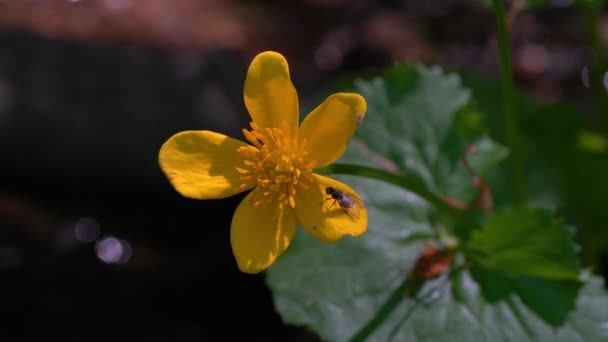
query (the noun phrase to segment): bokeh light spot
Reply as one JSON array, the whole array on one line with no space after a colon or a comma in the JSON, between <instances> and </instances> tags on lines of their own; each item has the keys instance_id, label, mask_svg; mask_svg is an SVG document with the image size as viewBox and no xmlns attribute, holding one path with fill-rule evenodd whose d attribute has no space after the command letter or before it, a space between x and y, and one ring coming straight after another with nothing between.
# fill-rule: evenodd
<instances>
[{"instance_id":1,"label":"bokeh light spot","mask_svg":"<svg viewBox=\"0 0 608 342\"><path fill-rule=\"evenodd\" d=\"M123 240L117 238L112 236L108 236L97 242L95 247L98 258L104 262L110 264L123 264L129 261L131 257L132 253L132 249L130 245L127 241Z\"/></svg>"}]
</instances>

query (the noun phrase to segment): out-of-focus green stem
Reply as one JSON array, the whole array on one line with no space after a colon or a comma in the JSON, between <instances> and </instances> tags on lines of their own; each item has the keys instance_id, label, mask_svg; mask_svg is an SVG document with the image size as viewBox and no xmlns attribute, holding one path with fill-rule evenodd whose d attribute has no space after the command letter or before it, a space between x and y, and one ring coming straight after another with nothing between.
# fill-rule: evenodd
<instances>
[{"instance_id":1,"label":"out-of-focus green stem","mask_svg":"<svg viewBox=\"0 0 608 342\"><path fill-rule=\"evenodd\" d=\"M363 342L382 324L399 305L403 303L406 296L406 290L410 298L416 297L423 283L423 281L415 280L407 276L400 285L392 292L384 303L369 322L364 326L351 338L351 342Z\"/></svg>"},{"instance_id":2,"label":"out-of-focus green stem","mask_svg":"<svg viewBox=\"0 0 608 342\"><path fill-rule=\"evenodd\" d=\"M517 114L515 106L515 91L511 64L510 45L506 26L505 15L504 0L493 0L496 30L499 53L501 84L503 112L507 143L511 153L509 159L509 163L514 202L517 204L525 204L526 200L526 189L521 151L519 138Z\"/></svg>"},{"instance_id":3,"label":"out-of-focus green stem","mask_svg":"<svg viewBox=\"0 0 608 342\"><path fill-rule=\"evenodd\" d=\"M582 15L583 23L585 30L587 41L591 49L591 66L589 72L591 86L598 109L603 117L603 125L605 133L608 134L608 98L603 81L604 74L607 70L607 66L605 56L605 52L602 46L600 30L600 1L578 0L577 3Z\"/></svg>"},{"instance_id":4,"label":"out-of-focus green stem","mask_svg":"<svg viewBox=\"0 0 608 342\"><path fill-rule=\"evenodd\" d=\"M417 279L407 276L400 284L390 295L371 320L364 326L351 338L351 342L361 342L366 340L390 315L399 305L405 302L405 298L409 298L418 303L419 300L423 300L427 295L435 291L437 289L431 289L431 291L426 293L420 293L423 286L426 280ZM451 269L444 283L446 284L457 274L466 268L463 266L458 266ZM411 312L406 315L406 319L411 313ZM397 332L393 331L392 336ZM395 329L399 329L398 325ZM389 340L393 339L389 336ZM438 286L442 287L443 285Z\"/></svg>"}]
</instances>

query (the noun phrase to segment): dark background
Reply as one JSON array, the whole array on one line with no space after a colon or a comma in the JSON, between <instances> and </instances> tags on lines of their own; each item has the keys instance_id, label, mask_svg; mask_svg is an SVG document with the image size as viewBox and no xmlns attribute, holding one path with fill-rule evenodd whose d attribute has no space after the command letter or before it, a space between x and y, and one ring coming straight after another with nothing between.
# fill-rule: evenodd
<instances>
[{"instance_id":1,"label":"dark background","mask_svg":"<svg viewBox=\"0 0 608 342\"><path fill-rule=\"evenodd\" d=\"M477 1L347 1L335 0L283 1L115 0L44 1L0 0L0 223L0 340L5 341L57 339L61 341L194 341L241 337L257 340L315 340L314 334L283 324L274 309L262 275L248 275L238 272L230 247L229 228L232 214L242 195L223 200L199 201L182 198L168 183L157 164L157 152L164 141L178 131L194 129L210 129L241 138L240 130L250 122L241 97L246 68L254 55L268 49L280 51L287 57L304 113L333 88L355 74L374 74L395 61L437 63L454 70L476 72L495 78L497 72L492 13ZM511 7L514 69L518 85L539 102L565 101L582 109L591 124L598 118L590 92L580 77L589 57L577 9L556 0L547 8L535 10ZM81 242L75 232L79 230L89 235Z\"/></svg>"}]
</instances>

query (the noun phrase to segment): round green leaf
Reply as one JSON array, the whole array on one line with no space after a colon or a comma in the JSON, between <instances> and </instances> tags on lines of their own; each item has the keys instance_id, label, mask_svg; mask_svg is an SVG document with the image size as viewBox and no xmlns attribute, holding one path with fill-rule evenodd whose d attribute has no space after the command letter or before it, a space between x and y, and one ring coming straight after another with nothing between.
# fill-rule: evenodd
<instances>
[{"instance_id":1,"label":"round green leaf","mask_svg":"<svg viewBox=\"0 0 608 342\"><path fill-rule=\"evenodd\" d=\"M608 338L608 297L597 278L589 278L581 289L581 282L569 279L556 281L530 277L508 277L480 267L447 274L423 284L422 288L402 286L412 283L409 274L423 247L445 229L436 212L414 194L375 180L343 176L338 178L356 189L366 203L369 218L368 231L359 238L346 238L332 245L321 243L300 229L290 248L267 272L267 282L272 291L276 308L287 323L308 327L326 341L347 341L365 331L380 311L384 317L368 339L374 341L461 341L573 341L604 340ZM456 116L468 102L469 94L456 75L447 75L437 68L395 66L382 78L357 82L357 88L368 100L368 113L358 132L358 140L354 141L341 161L384 168L417 179L433 191L462 199L475 192L468 173L463 169L460 158L463 149L468 143L455 127ZM476 172L491 173L507 152L486 138L479 137L480 154L470 161ZM387 310L387 300L403 298ZM464 256L458 255L458 264L464 264ZM457 188L458 183L468 185Z\"/></svg>"},{"instance_id":2,"label":"round green leaf","mask_svg":"<svg viewBox=\"0 0 608 342\"><path fill-rule=\"evenodd\" d=\"M376 314L408 275L424 245L433 234L433 225L429 219L430 209L414 195L376 181L356 179L352 177L339 177L344 181L353 186L366 201L370 219L368 232L358 239L348 238L331 245L321 243L300 229L290 248L267 273L267 283L272 291L276 308L286 323L309 328L326 341L346 341L352 339ZM387 341L390 337L395 341L598 341L608 339L608 297L602 287L602 282L596 277L590 278L579 292L576 284L526 278L508 279L472 276L467 269L448 278L447 274L434 281L426 283L419 292L420 299L407 297L407 291L403 291L403 300L379 327L369 337L369 341Z\"/></svg>"}]
</instances>

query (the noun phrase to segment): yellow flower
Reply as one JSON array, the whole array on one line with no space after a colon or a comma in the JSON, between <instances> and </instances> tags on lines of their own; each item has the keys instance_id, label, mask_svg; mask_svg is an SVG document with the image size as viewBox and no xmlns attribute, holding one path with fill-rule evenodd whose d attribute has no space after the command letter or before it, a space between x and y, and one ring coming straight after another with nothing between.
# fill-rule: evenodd
<instances>
[{"instance_id":1,"label":"yellow flower","mask_svg":"<svg viewBox=\"0 0 608 342\"><path fill-rule=\"evenodd\" d=\"M352 188L336 180L313 173L313 169L335 162L344 152L367 108L364 98L358 94L338 93L329 97L308 115L298 128L299 114L297 93L290 79L287 61L279 53L268 51L256 56L249 67L244 88L244 102L252 119L251 130L242 130L249 144L212 131L186 131L175 134L164 143L159 152L159 164L172 185L183 196L195 199L213 199L224 198L253 188L239 205L234 214L231 226L231 244L239 268L245 273L255 273L265 270L287 249L294 236L298 223L311 234L323 242L333 243L346 235L359 236L367 229L367 213L364 206L360 206L358 215L351 215L327 194L326 189L330 187L343 192L354 201L361 199Z\"/></svg>"}]
</instances>

